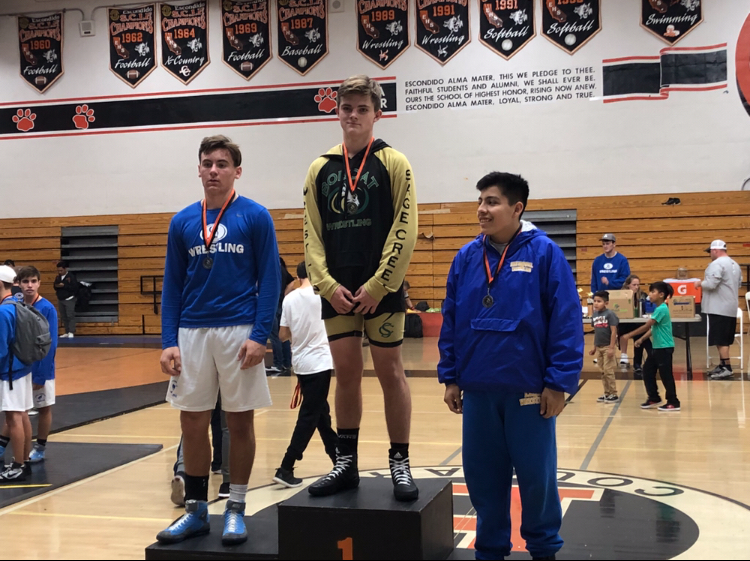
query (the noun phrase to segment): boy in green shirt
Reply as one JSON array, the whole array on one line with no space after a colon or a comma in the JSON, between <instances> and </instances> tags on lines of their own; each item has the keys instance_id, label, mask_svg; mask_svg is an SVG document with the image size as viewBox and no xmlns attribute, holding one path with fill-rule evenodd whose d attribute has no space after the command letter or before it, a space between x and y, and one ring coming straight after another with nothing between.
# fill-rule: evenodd
<instances>
[{"instance_id":1,"label":"boy in green shirt","mask_svg":"<svg viewBox=\"0 0 750 561\"><path fill-rule=\"evenodd\" d=\"M643 368L643 378L648 396L647 401L640 406L644 409L649 409L657 407L659 411L680 411L680 402L676 394L676 390L672 367L672 361L674 350L674 342L670 315L666 300L673 295L673 288L666 283L659 281L650 285L648 299L657 306L645 324L632 332L621 337L621 341L643 334L634 344L638 347L651 336L653 340L653 352L648 357ZM666 394L666 404L660 405L661 401L656 380L656 373L658 369Z\"/></svg>"}]
</instances>

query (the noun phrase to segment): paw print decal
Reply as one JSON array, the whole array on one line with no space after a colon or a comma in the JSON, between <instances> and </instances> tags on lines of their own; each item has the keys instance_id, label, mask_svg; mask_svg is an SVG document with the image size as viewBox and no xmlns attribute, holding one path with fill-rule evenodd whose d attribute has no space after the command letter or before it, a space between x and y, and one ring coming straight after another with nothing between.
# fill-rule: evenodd
<instances>
[{"instance_id":1,"label":"paw print decal","mask_svg":"<svg viewBox=\"0 0 750 561\"><path fill-rule=\"evenodd\" d=\"M318 105L319 110L327 113L331 113L336 109L337 105L336 101L337 93L330 88L325 89L321 88L318 93L314 98L314 100Z\"/></svg>"},{"instance_id":2,"label":"paw print decal","mask_svg":"<svg viewBox=\"0 0 750 561\"><path fill-rule=\"evenodd\" d=\"M35 125L34 122L38 116L29 109L23 110L19 109L16 114L12 117L12 121L16 124L18 130L23 132L27 132L33 129Z\"/></svg>"},{"instance_id":3,"label":"paw print decal","mask_svg":"<svg viewBox=\"0 0 750 561\"><path fill-rule=\"evenodd\" d=\"M76 107L76 114L72 119L74 123L76 128L80 130L85 130L89 128L89 124L95 121L94 113L94 109L90 109L88 105L82 105Z\"/></svg>"}]
</instances>

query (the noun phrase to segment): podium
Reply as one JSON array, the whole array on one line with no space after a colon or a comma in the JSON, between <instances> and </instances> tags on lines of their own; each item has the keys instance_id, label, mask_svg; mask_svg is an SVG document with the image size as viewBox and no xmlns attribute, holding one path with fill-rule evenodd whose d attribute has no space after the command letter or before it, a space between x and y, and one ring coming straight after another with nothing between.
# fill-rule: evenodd
<instances>
[{"instance_id":1,"label":"podium","mask_svg":"<svg viewBox=\"0 0 750 561\"><path fill-rule=\"evenodd\" d=\"M329 497L311 497L305 488L288 500L265 509L246 519L249 537L245 545L222 547L223 516L211 516L211 534L190 539L175 545L153 544L146 549L146 560L263 559L338 559L346 560L385 559L447 559L454 551L452 482L440 479L417 480L421 496L415 501L404 503L396 501L393 496L393 486L390 477L363 477L358 488Z\"/></svg>"}]
</instances>

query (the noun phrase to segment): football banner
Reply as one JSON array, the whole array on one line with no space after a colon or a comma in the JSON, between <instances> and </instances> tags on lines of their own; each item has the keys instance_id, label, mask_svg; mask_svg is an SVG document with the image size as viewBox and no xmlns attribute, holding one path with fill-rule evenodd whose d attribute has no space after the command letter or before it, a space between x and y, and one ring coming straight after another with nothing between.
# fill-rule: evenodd
<instances>
[{"instance_id":1,"label":"football banner","mask_svg":"<svg viewBox=\"0 0 750 561\"><path fill-rule=\"evenodd\" d=\"M116 76L135 89L138 85L156 69L155 19L155 5L150 5L131 9L109 8L110 69Z\"/></svg>"},{"instance_id":2,"label":"football banner","mask_svg":"<svg viewBox=\"0 0 750 561\"><path fill-rule=\"evenodd\" d=\"M62 55L63 45L63 13L58 13L39 18L22 16L18 17L19 50L20 56L20 74L32 87L40 93L44 93L63 75L64 71Z\"/></svg>"},{"instance_id":3,"label":"football banner","mask_svg":"<svg viewBox=\"0 0 750 561\"><path fill-rule=\"evenodd\" d=\"M223 51L223 59L226 64L245 79L249 80L272 59L271 45L270 22L270 0L222 0Z\"/></svg>"}]
</instances>

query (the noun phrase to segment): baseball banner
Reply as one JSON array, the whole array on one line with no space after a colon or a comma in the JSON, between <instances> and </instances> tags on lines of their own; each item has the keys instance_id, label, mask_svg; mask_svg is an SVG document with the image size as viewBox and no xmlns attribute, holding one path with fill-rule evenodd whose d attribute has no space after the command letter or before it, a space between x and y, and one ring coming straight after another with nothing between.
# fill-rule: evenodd
<instances>
[{"instance_id":1,"label":"baseball banner","mask_svg":"<svg viewBox=\"0 0 750 561\"><path fill-rule=\"evenodd\" d=\"M38 18L22 16L18 17L19 50L20 54L20 74L32 87L40 93L46 92L64 73L63 60L63 13L57 13L47 16Z\"/></svg>"},{"instance_id":2,"label":"baseball banner","mask_svg":"<svg viewBox=\"0 0 750 561\"><path fill-rule=\"evenodd\" d=\"M305 75L329 53L328 25L328 15L327 0L278 0L278 54L282 61L301 75Z\"/></svg>"},{"instance_id":3,"label":"baseball banner","mask_svg":"<svg viewBox=\"0 0 750 561\"><path fill-rule=\"evenodd\" d=\"M223 46L223 59L226 64L245 79L249 80L271 60L270 7L270 0L223 0L222 5Z\"/></svg>"},{"instance_id":4,"label":"baseball banner","mask_svg":"<svg viewBox=\"0 0 750 561\"><path fill-rule=\"evenodd\" d=\"M161 4L161 42L162 64L167 71L187 86L210 62L208 50L208 22L207 1L203 0L189 5L177 6L166 4Z\"/></svg>"},{"instance_id":5,"label":"baseball banner","mask_svg":"<svg viewBox=\"0 0 750 561\"><path fill-rule=\"evenodd\" d=\"M154 4L137 8L129 9L109 8L110 69L115 75L133 88L137 87L140 83L154 71L157 65L155 56L156 50L155 29L156 25Z\"/></svg>"}]
</instances>

